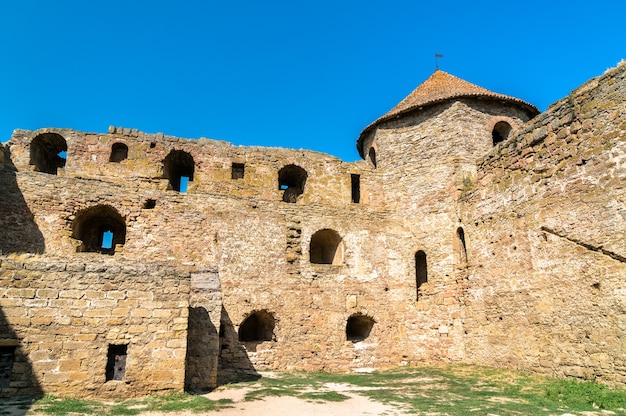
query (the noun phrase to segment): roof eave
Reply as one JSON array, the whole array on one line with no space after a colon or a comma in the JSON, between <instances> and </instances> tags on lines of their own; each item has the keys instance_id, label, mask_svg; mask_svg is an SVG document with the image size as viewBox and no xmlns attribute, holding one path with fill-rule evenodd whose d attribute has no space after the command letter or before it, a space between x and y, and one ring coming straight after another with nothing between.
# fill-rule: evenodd
<instances>
[{"instance_id":1,"label":"roof eave","mask_svg":"<svg viewBox=\"0 0 626 416\"><path fill-rule=\"evenodd\" d=\"M530 118L532 118L540 113L539 109L533 105L522 100L498 94L462 94L464 95L453 96L418 104L418 105L411 106L394 113L392 112L387 113L376 120L364 128L356 142L357 150L362 158L365 159L362 146L364 138L371 130L381 123L392 119L396 119L408 113L436 105L443 102L461 99L462 98L470 98L496 100L500 100L510 102L520 106L529 114Z\"/></svg>"}]
</instances>

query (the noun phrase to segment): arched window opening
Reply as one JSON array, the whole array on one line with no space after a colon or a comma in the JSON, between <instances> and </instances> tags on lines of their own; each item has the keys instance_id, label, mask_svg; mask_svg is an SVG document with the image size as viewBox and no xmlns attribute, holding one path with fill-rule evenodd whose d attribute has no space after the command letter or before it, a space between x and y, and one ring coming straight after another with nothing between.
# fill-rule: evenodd
<instances>
[{"instance_id":1,"label":"arched window opening","mask_svg":"<svg viewBox=\"0 0 626 416\"><path fill-rule=\"evenodd\" d=\"M368 154L370 162L371 162L374 168L378 167L377 166L376 150L372 147L370 147Z\"/></svg>"},{"instance_id":2,"label":"arched window opening","mask_svg":"<svg viewBox=\"0 0 626 416\"><path fill-rule=\"evenodd\" d=\"M346 336L347 340L354 343L362 341L368 338L375 322L374 319L368 316L360 314L356 314L349 317L347 321L346 328Z\"/></svg>"},{"instance_id":3,"label":"arched window opening","mask_svg":"<svg viewBox=\"0 0 626 416\"><path fill-rule=\"evenodd\" d=\"M72 237L81 241L81 246L77 248L77 252L96 252L104 254L113 254L117 245L122 245L125 243L126 227L125 222L121 215L112 207L104 205L100 205L82 210L77 214L72 226L73 232Z\"/></svg>"},{"instance_id":4,"label":"arched window opening","mask_svg":"<svg viewBox=\"0 0 626 416\"><path fill-rule=\"evenodd\" d=\"M467 252L465 236L464 231L461 227L459 227L456 232L459 255L459 260L461 264L463 264L467 263Z\"/></svg>"},{"instance_id":5,"label":"arched window opening","mask_svg":"<svg viewBox=\"0 0 626 416\"><path fill-rule=\"evenodd\" d=\"M298 196L303 193L308 173L302 168L295 165L288 165L279 170L278 177L278 184L279 190L283 191L282 201L290 203L296 203Z\"/></svg>"},{"instance_id":6,"label":"arched window opening","mask_svg":"<svg viewBox=\"0 0 626 416\"><path fill-rule=\"evenodd\" d=\"M504 121L498 121L495 125L492 131L492 138L494 146L499 143L505 141L509 136L512 130L512 128L510 124Z\"/></svg>"},{"instance_id":7,"label":"arched window opening","mask_svg":"<svg viewBox=\"0 0 626 416\"><path fill-rule=\"evenodd\" d=\"M241 324L239 328L239 341L244 342L257 342L270 341L274 339L274 334L275 320L272 314L265 310L261 311L256 311L250 314Z\"/></svg>"},{"instance_id":8,"label":"arched window opening","mask_svg":"<svg viewBox=\"0 0 626 416\"><path fill-rule=\"evenodd\" d=\"M64 168L66 163L66 158L67 144L64 138L60 135L56 133L43 133L38 135L31 141L30 148L30 164L35 166L36 171L57 175L57 168Z\"/></svg>"},{"instance_id":9,"label":"arched window opening","mask_svg":"<svg viewBox=\"0 0 626 416\"><path fill-rule=\"evenodd\" d=\"M419 300L420 294L420 288L422 284L427 283L428 279L427 265L427 261L426 252L419 250L421 251L416 252L415 257L416 284L416 300Z\"/></svg>"},{"instance_id":10,"label":"arched window opening","mask_svg":"<svg viewBox=\"0 0 626 416\"><path fill-rule=\"evenodd\" d=\"M109 162L120 162L128 158L128 147L125 143L113 143L111 150L110 159L109 157Z\"/></svg>"},{"instance_id":11,"label":"arched window opening","mask_svg":"<svg viewBox=\"0 0 626 416\"><path fill-rule=\"evenodd\" d=\"M340 235L336 231L328 229L325 229L318 231L311 237L310 248L310 262L316 264L327 264L338 265L343 263L343 241Z\"/></svg>"},{"instance_id":12,"label":"arched window opening","mask_svg":"<svg viewBox=\"0 0 626 416\"><path fill-rule=\"evenodd\" d=\"M172 150L163 161L163 177L169 180L169 184L168 188L182 193L186 192L188 182L193 181L195 168L195 163L191 154L181 150Z\"/></svg>"}]
</instances>

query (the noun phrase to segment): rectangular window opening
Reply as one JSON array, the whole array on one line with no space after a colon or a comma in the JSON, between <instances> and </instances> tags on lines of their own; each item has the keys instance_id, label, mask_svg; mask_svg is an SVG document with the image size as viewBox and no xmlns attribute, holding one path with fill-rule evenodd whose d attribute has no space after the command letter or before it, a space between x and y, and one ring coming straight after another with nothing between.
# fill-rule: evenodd
<instances>
[{"instance_id":1,"label":"rectangular window opening","mask_svg":"<svg viewBox=\"0 0 626 416\"><path fill-rule=\"evenodd\" d=\"M244 178L245 168L245 164L241 163L232 163L231 175L231 179L242 179Z\"/></svg>"},{"instance_id":2,"label":"rectangular window opening","mask_svg":"<svg viewBox=\"0 0 626 416\"><path fill-rule=\"evenodd\" d=\"M351 199L353 203L360 203L360 175L356 174L351 174Z\"/></svg>"},{"instance_id":3,"label":"rectangular window opening","mask_svg":"<svg viewBox=\"0 0 626 416\"><path fill-rule=\"evenodd\" d=\"M179 192L182 193L187 193L188 183L190 179L188 176L181 176L180 179L180 188Z\"/></svg>"},{"instance_id":4,"label":"rectangular window opening","mask_svg":"<svg viewBox=\"0 0 626 416\"><path fill-rule=\"evenodd\" d=\"M104 249L111 249L113 246L113 232L109 230L108 230L103 233L102 238L102 243L101 248Z\"/></svg>"},{"instance_id":5,"label":"rectangular window opening","mask_svg":"<svg viewBox=\"0 0 626 416\"><path fill-rule=\"evenodd\" d=\"M109 344L107 356L106 375L106 381L115 380L124 380L126 368L127 350L128 345L119 345Z\"/></svg>"}]
</instances>

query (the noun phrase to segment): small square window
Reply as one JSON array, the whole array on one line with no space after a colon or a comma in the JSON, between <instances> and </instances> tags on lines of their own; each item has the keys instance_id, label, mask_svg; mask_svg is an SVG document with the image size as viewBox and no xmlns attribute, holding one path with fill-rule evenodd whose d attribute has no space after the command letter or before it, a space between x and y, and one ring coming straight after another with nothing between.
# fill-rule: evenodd
<instances>
[{"instance_id":1,"label":"small square window","mask_svg":"<svg viewBox=\"0 0 626 416\"><path fill-rule=\"evenodd\" d=\"M232 164L231 177L233 179L243 179L244 177L245 169L245 165L242 163L234 163Z\"/></svg>"}]
</instances>

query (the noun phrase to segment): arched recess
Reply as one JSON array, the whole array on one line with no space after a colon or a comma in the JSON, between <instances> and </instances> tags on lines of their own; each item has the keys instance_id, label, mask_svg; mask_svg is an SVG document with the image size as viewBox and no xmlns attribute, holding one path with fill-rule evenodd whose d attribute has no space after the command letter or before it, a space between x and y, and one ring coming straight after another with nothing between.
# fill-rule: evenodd
<instances>
[{"instance_id":1,"label":"arched recess","mask_svg":"<svg viewBox=\"0 0 626 416\"><path fill-rule=\"evenodd\" d=\"M30 164L35 166L36 171L57 175L57 168L63 168L66 162L67 142L60 134L54 133L43 133L34 137L30 144Z\"/></svg>"},{"instance_id":2,"label":"arched recess","mask_svg":"<svg viewBox=\"0 0 626 416\"><path fill-rule=\"evenodd\" d=\"M274 339L275 320L273 315L265 309L260 311L254 311L244 319L239 328L239 341L244 342L255 342L257 343L265 341L270 341Z\"/></svg>"},{"instance_id":3,"label":"arched recess","mask_svg":"<svg viewBox=\"0 0 626 416\"><path fill-rule=\"evenodd\" d=\"M96 252L104 254L113 254L117 245L121 245L125 244L126 228L125 219L113 207L106 205L97 205L83 210L77 213L72 226L72 237L82 242L81 246L77 248L77 252Z\"/></svg>"},{"instance_id":4,"label":"arched recess","mask_svg":"<svg viewBox=\"0 0 626 416\"><path fill-rule=\"evenodd\" d=\"M420 289L422 285L428 281L427 259L426 252L420 250L415 253L415 261L416 283L416 300L419 300L420 294Z\"/></svg>"},{"instance_id":5,"label":"arched recess","mask_svg":"<svg viewBox=\"0 0 626 416\"><path fill-rule=\"evenodd\" d=\"M306 170L296 165L291 164L283 167L278 173L278 184L279 190L283 192L282 201L290 203L296 203L298 196L302 194L304 191L305 184L308 176Z\"/></svg>"},{"instance_id":6,"label":"arched recess","mask_svg":"<svg viewBox=\"0 0 626 416\"><path fill-rule=\"evenodd\" d=\"M377 167L377 163L376 150L373 148L375 147L370 147L368 154L369 159L375 169Z\"/></svg>"},{"instance_id":7,"label":"arched recess","mask_svg":"<svg viewBox=\"0 0 626 416\"><path fill-rule=\"evenodd\" d=\"M318 231L312 235L309 248L310 262L316 264L326 264L339 265L343 263L343 251L344 253L343 241L341 237L336 231L329 229L324 229Z\"/></svg>"},{"instance_id":8,"label":"arched recess","mask_svg":"<svg viewBox=\"0 0 626 416\"><path fill-rule=\"evenodd\" d=\"M509 136L512 130L512 126L508 122L504 121L498 121L494 126L492 132L492 140L494 146L501 142L505 141Z\"/></svg>"},{"instance_id":9,"label":"arched recess","mask_svg":"<svg viewBox=\"0 0 626 416\"><path fill-rule=\"evenodd\" d=\"M163 161L163 178L169 179L169 184L168 188L181 193L181 182L186 183L186 181L193 181L195 168L195 163L191 154L182 150L172 150L165 158ZM182 192L186 191L186 187L182 187Z\"/></svg>"},{"instance_id":10,"label":"arched recess","mask_svg":"<svg viewBox=\"0 0 626 416\"><path fill-rule=\"evenodd\" d=\"M109 162L120 162L128 158L128 147L126 144L119 142L113 144L111 148L111 152Z\"/></svg>"},{"instance_id":11,"label":"arched recess","mask_svg":"<svg viewBox=\"0 0 626 416\"><path fill-rule=\"evenodd\" d=\"M459 261L461 265L466 264L468 260L467 253L466 240L464 231L462 227L458 227L456 231L456 236Z\"/></svg>"},{"instance_id":12,"label":"arched recess","mask_svg":"<svg viewBox=\"0 0 626 416\"><path fill-rule=\"evenodd\" d=\"M373 318L369 316L358 313L350 316L347 321L346 326L346 339L354 343L362 341L368 338L375 322Z\"/></svg>"}]
</instances>

